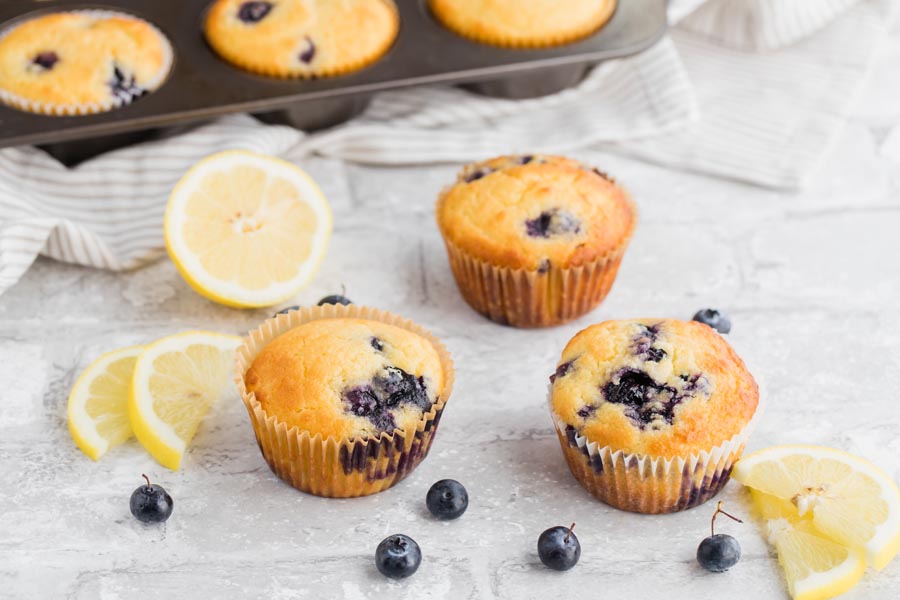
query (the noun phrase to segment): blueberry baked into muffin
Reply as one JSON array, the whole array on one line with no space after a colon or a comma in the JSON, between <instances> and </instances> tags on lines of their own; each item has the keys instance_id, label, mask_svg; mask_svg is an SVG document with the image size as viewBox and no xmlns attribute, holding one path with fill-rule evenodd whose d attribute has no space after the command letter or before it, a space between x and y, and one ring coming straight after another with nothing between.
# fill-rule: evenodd
<instances>
[{"instance_id":1,"label":"blueberry baked into muffin","mask_svg":"<svg viewBox=\"0 0 900 600\"><path fill-rule=\"evenodd\" d=\"M339 497L365 495L386 489L410 473L426 455L453 383L452 364L441 343L413 324L383 312L354 306L329 305L280 314L251 335L252 348L246 345L238 386L249 408L264 456L274 471L300 489L319 495Z\"/></svg>"},{"instance_id":2,"label":"blueberry baked into muffin","mask_svg":"<svg viewBox=\"0 0 900 600\"><path fill-rule=\"evenodd\" d=\"M514 0L429 0L429 6L432 12L445 27L461 36L486 44L516 48L531 48L555 46L572 42L590 35L602 27L614 15L617 0Z\"/></svg>"},{"instance_id":3,"label":"blueberry baked into muffin","mask_svg":"<svg viewBox=\"0 0 900 600\"><path fill-rule=\"evenodd\" d=\"M217 0L212 3L206 16L204 30L207 41L219 56L241 69L262 75L285 78L300 78L335 76L359 70L378 60L393 44L399 29L399 19L395 4L388 0Z\"/></svg>"},{"instance_id":4,"label":"blueberry baked into muffin","mask_svg":"<svg viewBox=\"0 0 900 600\"><path fill-rule=\"evenodd\" d=\"M115 12L86 10L48 14L27 20L0 33L0 101L22 110L52 115L75 115L102 112L129 104L135 99L160 87L168 74L172 63L172 51L169 42L156 28L141 19Z\"/></svg>"},{"instance_id":5,"label":"blueberry baked into muffin","mask_svg":"<svg viewBox=\"0 0 900 600\"><path fill-rule=\"evenodd\" d=\"M704 324L665 319L606 321L581 331L568 343L551 381L550 407L565 457L573 474L584 487L606 503L626 510L648 513L672 512L701 504L716 494L728 480L732 466L740 456L759 401L758 386L739 357L719 334Z\"/></svg>"},{"instance_id":6,"label":"blueberry baked into muffin","mask_svg":"<svg viewBox=\"0 0 900 600\"><path fill-rule=\"evenodd\" d=\"M502 157L464 167L455 184L442 192L436 207L437 222L446 245L451 267L463 297L476 311L497 322L520 327L538 327L563 323L584 315L599 305L611 288L636 223L636 209L628 194L607 175L568 158L534 155Z\"/></svg>"}]
</instances>

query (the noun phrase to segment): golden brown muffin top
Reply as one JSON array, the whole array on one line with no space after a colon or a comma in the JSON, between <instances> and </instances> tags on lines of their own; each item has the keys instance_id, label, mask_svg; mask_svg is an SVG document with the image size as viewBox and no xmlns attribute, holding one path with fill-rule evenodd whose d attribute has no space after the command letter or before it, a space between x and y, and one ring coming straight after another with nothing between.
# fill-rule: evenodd
<instances>
[{"instance_id":1,"label":"golden brown muffin top","mask_svg":"<svg viewBox=\"0 0 900 600\"><path fill-rule=\"evenodd\" d=\"M254 393L264 411L291 427L297 426L300 430L338 439L374 436L399 429L413 431L443 393L446 380L438 352L427 339L411 331L377 321L353 318L332 318L307 322L277 337L263 348L245 375L247 391Z\"/></svg>"},{"instance_id":2,"label":"golden brown muffin top","mask_svg":"<svg viewBox=\"0 0 900 600\"><path fill-rule=\"evenodd\" d=\"M429 0L429 6L437 18L449 29L460 35L483 43L511 47L544 47L567 43L589 35L606 23L614 13L617 1L611 0Z\"/></svg>"},{"instance_id":3,"label":"golden brown muffin top","mask_svg":"<svg viewBox=\"0 0 900 600\"><path fill-rule=\"evenodd\" d=\"M123 14L89 10L48 14L28 20L14 27L0 39L0 93L7 103L23 108L28 103L48 106L94 106L96 111L107 110L127 103L141 94L157 89L163 82L171 66L172 53L169 43L161 33L145 21Z\"/></svg>"},{"instance_id":4,"label":"golden brown muffin top","mask_svg":"<svg viewBox=\"0 0 900 600\"><path fill-rule=\"evenodd\" d=\"M602 172L586 167L574 160L553 156L504 156L465 167L459 175L457 183L442 192L436 208L437 221L445 240L484 262L513 269L545 270L551 266L565 268L587 264L621 249L631 235L636 219L636 211L626 192Z\"/></svg>"},{"instance_id":5,"label":"golden brown muffin top","mask_svg":"<svg viewBox=\"0 0 900 600\"><path fill-rule=\"evenodd\" d=\"M333 76L361 69L380 58L391 46L399 31L399 19L395 4L390 0L270 0L266 1L216 0L209 9L204 28L206 37L212 47L221 57L238 67L252 72L275 77Z\"/></svg>"},{"instance_id":6,"label":"golden brown muffin top","mask_svg":"<svg viewBox=\"0 0 900 600\"><path fill-rule=\"evenodd\" d=\"M758 402L758 386L740 358L719 334L705 324L667 319L641 319L603 322L580 331L567 345L555 373L552 377L551 407L557 419L592 442L626 452L661 457L683 457L711 449L739 433L754 415Z\"/></svg>"}]
</instances>

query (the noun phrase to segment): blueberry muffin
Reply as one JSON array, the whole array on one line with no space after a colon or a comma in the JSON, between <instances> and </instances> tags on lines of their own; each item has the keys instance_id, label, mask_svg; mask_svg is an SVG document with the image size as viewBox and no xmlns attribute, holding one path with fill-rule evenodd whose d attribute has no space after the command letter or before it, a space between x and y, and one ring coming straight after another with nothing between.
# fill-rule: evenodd
<instances>
[{"instance_id":1,"label":"blueberry muffin","mask_svg":"<svg viewBox=\"0 0 900 600\"><path fill-rule=\"evenodd\" d=\"M378 60L393 44L399 29L399 18L395 5L389 0L270 0L266 1L216 0L210 7L206 17L204 29L207 40L217 54L230 63L244 70L267 76L289 78L326 77L344 74L359 70Z\"/></svg>"},{"instance_id":2,"label":"blueberry muffin","mask_svg":"<svg viewBox=\"0 0 900 600\"><path fill-rule=\"evenodd\" d=\"M353 306L330 305L289 312L265 323L239 353L238 386L250 412L263 454L276 473L303 491L325 496L340 497L365 495L386 489L410 473L426 455L452 387L452 364L442 345L428 333L409 322L379 311Z\"/></svg>"},{"instance_id":3,"label":"blueberry muffin","mask_svg":"<svg viewBox=\"0 0 900 600\"><path fill-rule=\"evenodd\" d=\"M72 115L96 113L127 105L136 98L160 88L172 65L172 51L169 42L156 28L141 19L119 13L87 10L53 13L30 19L0 33L0 99L7 104L23 110L53 115Z\"/></svg>"},{"instance_id":4,"label":"blueberry muffin","mask_svg":"<svg viewBox=\"0 0 900 600\"><path fill-rule=\"evenodd\" d=\"M636 222L636 210L627 193L604 173L563 157L525 155L503 157L464 167L456 183L442 192L436 207L437 222L446 245L452 270L463 297L478 312L499 323L522 327L536 327L560 324L584 315L600 304L610 290Z\"/></svg>"},{"instance_id":5,"label":"blueberry muffin","mask_svg":"<svg viewBox=\"0 0 900 600\"><path fill-rule=\"evenodd\" d=\"M565 457L574 475L585 487L604 502L626 510L649 513L671 512L695 506L714 496L727 481L733 464L740 456L759 401L758 386L739 357L719 334L705 324L665 319L606 321L581 331L567 345L551 381L550 407Z\"/></svg>"},{"instance_id":6,"label":"blueberry muffin","mask_svg":"<svg viewBox=\"0 0 900 600\"><path fill-rule=\"evenodd\" d=\"M587 36L598 30L612 17L617 4L616 0L529 0L525 2L518 0L429 0L429 6L432 12L445 27L461 36L486 44L516 48L533 48L554 46L569 43Z\"/></svg>"}]
</instances>

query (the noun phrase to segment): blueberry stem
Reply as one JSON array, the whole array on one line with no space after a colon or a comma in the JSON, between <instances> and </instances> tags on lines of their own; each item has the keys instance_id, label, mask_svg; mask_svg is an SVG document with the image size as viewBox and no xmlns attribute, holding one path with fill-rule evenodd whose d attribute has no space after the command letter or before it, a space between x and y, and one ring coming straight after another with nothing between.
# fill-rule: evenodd
<instances>
[{"instance_id":1,"label":"blueberry stem","mask_svg":"<svg viewBox=\"0 0 900 600\"><path fill-rule=\"evenodd\" d=\"M717 505L716 510L713 515L711 521L711 535L714 536L715 532L714 528L716 519L720 513L739 523L743 523L742 520L730 514L722 509L723 501L719 500Z\"/></svg>"},{"instance_id":2,"label":"blueberry stem","mask_svg":"<svg viewBox=\"0 0 900 600\"><path fill-rule=\"evenodd\" d=\"M148 489L152 487L151 484L151 483L147 475L143 474L142 473L142 477L147 481L147 487Z\"/></svg>"},{"instance_id":3,"label":"blueberry stem","mask_svg":"<svg viewBox=\"0 0 900 600\"><path fill-rule=\"evenodd\" d=\"M564 540L565 543L568 543L571 535L575 526L575 523L573 522L568 530L567 534Z\"/></svg>"}]
</instances>

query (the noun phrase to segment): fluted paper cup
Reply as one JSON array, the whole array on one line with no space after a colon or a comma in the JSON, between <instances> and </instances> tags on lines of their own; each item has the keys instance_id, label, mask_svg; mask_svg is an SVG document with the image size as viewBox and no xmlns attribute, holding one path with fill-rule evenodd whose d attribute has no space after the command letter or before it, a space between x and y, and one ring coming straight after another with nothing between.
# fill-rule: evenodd
<instances>
[{"instance_id":1,"label":"fluted paper cup","mask_svg":"<svg viewBox=\"0 0 900 600\"><path fill-rule=\"evenodd\" d=\"M754 416L740 432L715 447L682 457L667 458L649 456L617 450L589 440L564 423L551 408L551 414L564 456L571 472L582 486L601 501L618 509L645 514L671 513L695 507L706 502L717 494L729 480L732 468L740 457L761 411L759 404Z\"/></svg>"},{"instance_id":2,"label":"fluted paper cup","mask_svg":"<svg viewBox=\"0 0 900 600\"><path fill-rule=\"evenodd\" d=\"M561 267L551 264L535 270L515 269L496 265L477 258L450 240L449 236L443 235L452 272L463 297L474 310L497 323L524 328L533 328L560 325L578 318L595 309L607 296L615 280L620 265L633 234L637 219L637 209L633 202L629 202L632 215L631 227L616 247L594 261L571 267Z\"/></svg>"},{"instance_id":3,"label":"fluted paper cup","mask_svg":"<svg viewBox=\"0 0 900 600\"><path fill-rule=\"evenodd\" d=\"M454 380L453 363L444 345L428 331L410 321L382 310L354 305L327 305L319 307L308 307L282 314L266 321L246 337L236 353L234 380L250 418L261 453L272 470L283 480L299 490L319 496L339 498L369 495L388 489L409 475L427 456L437 430L443 410L451 394ZM253 393L246 390L245 374L264 347L281 334L310 321L330 318L356 318L382 322L410 331L428 340L438 353L445 379L444 386L437 400L414 428L383 433L376 437L342 438L324 437L287 424L266 412Z\"/></svg>"}]
</instances>

